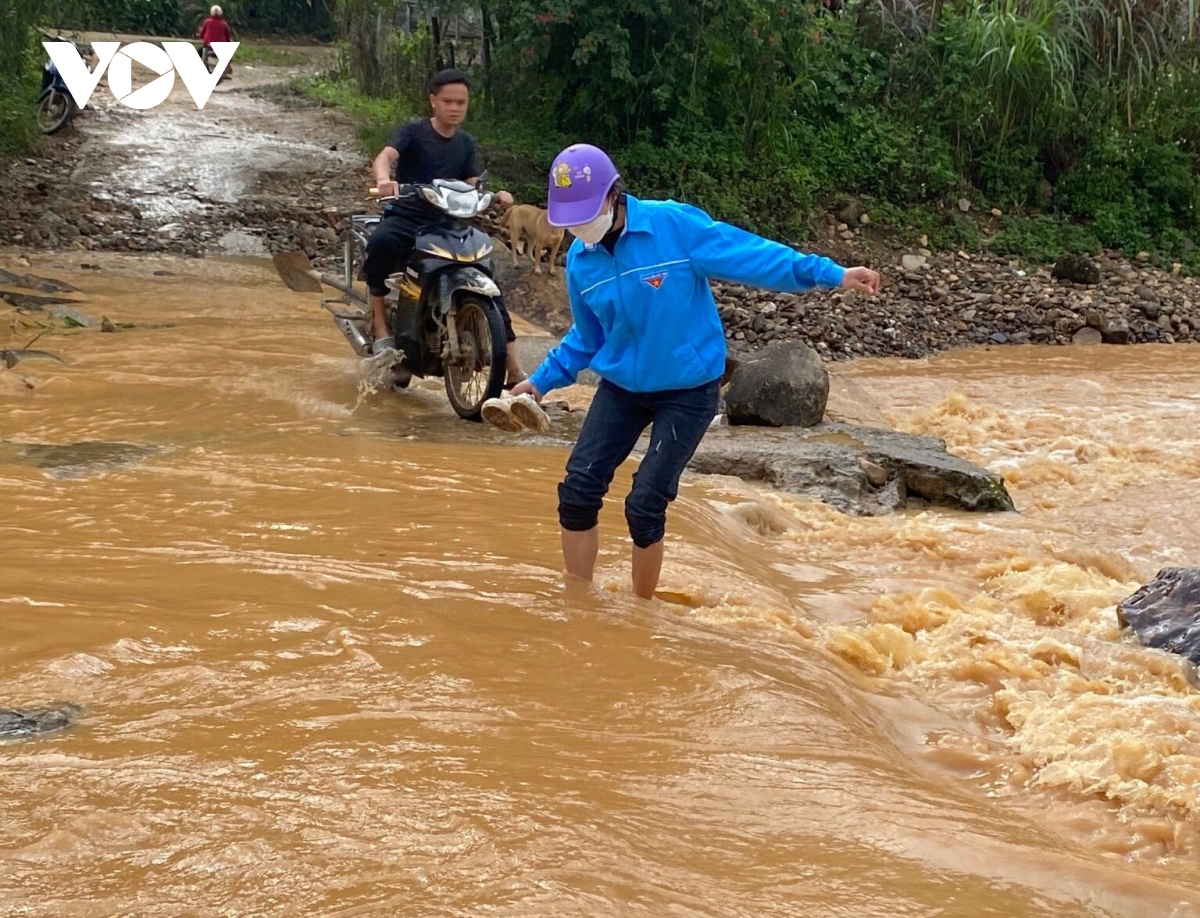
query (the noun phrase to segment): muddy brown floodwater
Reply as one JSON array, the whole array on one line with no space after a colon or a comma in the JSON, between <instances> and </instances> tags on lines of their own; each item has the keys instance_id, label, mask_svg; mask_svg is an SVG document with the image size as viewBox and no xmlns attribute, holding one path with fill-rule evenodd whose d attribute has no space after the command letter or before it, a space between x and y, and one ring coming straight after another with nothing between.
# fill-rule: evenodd
<instances>
[{"instance_id":1,"label":"muddy brown floodwater","mask_svg":"<svg viewBox=\"0 0 1200 918\"><path fill-rule=\"evenodd\" d=\"M944 437L956 453L1004 474L1019 512L1000 516L915 511L865 520L734 480L688 477L673 511L660 601L644 605L630 597L621 503L634 464L621 470L607 508L597 590L565 592L560 574L555 489L579 415L560 415L548 436L511 435L456 420L436 379L399 393L362 393L354 359L317 299L286 292L266 259L63 253L31 257L0 249L0 268L68 279L80 314L110 319L114 334L4 307L0 350L33 345L65 362L33 355L0 372L0 547L0 706L79 703L82 720L63 733L0 747L0 916L481 916L1070 916L1200 917L1200 697L1191 667L1119 634L1113 606L1161 567L1198 561L1200 351L1190 347L1006 348L840 365L901 429ZM289 111L248 91L312 69L243 65L200 115L180 91L151 115L131 113L103 95L76 122L74 163L47 191L49 205L99 199L138 205L139 220L109 215L105 231L165 235L158 224L177 223L207 249L263 253L271 226L231 230L221 215L276 185L293 195L361 193L366 156L347 153L345 120L332 111Z\"/></svg>"},{"instance_id":2,"label":"muddy brown floodwater","mask_svg":"<svg viewBox=\"0 0 1200 918\"><path fill-rule=\"evenodd\" d=\"M457 422L436 382L360 399L353 356L314 298L286 293L266 261L86 255L101 271L79 271L79 256L49 255L0 266L68 279L82 290L80 310L111 319L119 331L58 327L37 342L67 362L26 360L0 373L0 484L4 494L0 703L16 706L65 699L85 706L79 725L55 736L0 747L0 914L30 916L566 916L1200 916L1197 789L1200 697L1179 662L1118 635L1113 605L1162 565L1194 562L1200 543L1195 507L1200 353L1190 348L993 349L915 362L869 361L847 368L899 427L945 436L956 452L1004 472L1020 512L1001 516L918 511L864 520L733 481L689 478L673 511L661 602L631 598L620 504L633 465L621 470L607 511L596 592L563 592L554 499L566 447ZM30 330L5 326L4 341L21 343Z\"/></svg>"}]
</instances>

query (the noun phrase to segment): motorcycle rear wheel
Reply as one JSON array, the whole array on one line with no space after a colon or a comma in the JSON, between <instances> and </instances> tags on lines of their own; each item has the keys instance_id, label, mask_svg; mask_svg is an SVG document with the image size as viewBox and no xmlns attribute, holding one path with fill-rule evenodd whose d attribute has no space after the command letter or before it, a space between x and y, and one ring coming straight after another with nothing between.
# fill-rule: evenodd
<instances>
[{"instance_id":1,"label":"motorcycle rear wheel","mask_svg":"<svg viewBox=\"0 0 1200 918\"><path fill-rule=\"evenodd\" d=\"M55 133L63 128L75 114L76 109L74 101L70 95L57 89L49 89L39 98L36 114L36 120L40 131L47 135Z\"/></svg>"},{"instance_id":2,"label":"motorcycle rear wheel","mask_svg":"<svg viewBox=\"0 0 1200 918\"><path fill-rule=\"evenodd\" d=\"M496 305L481 297L466 295L461 299L456 313L455 326L462 359L458 364L446 362L443 372L448 398L456 413L462 418L478 422L482 420L482 406L485 401L500 395L505 378L507 345L503 320Z\"/></svg>"}]
</instances>

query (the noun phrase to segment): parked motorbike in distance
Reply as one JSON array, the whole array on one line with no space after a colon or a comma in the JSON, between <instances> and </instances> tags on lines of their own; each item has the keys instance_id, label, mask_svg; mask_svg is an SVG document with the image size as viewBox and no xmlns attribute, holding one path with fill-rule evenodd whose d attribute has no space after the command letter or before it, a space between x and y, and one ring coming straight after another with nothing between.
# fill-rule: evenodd
<instances>
[{"instance_id":1,"label":"parked motorbike in distance","mask_svg":"<svg viewBox=\"0 0 1200 918\"><path fill-rule=\"evenodd\" d=\"M48 58L42 71L41 86L36 109L36 120L39 130L46 135L57 133L70 123L78 110L74 100L66 84L53 61ZM85 46L72 40L71 43L90 69L96 64L96 58L90 46ZM64 41L69 40L59 36L45 36L48 41Z\"/></svg>"},{"instance_id":2,"label":"parked motorbike in distance","mask_svg":"<svg viewBox=\"0 0 1200 918\"><path fill-rule=\"evenodd\" d=\"M201 47L200 54L201 58L206 68L210 73L214 70L218 63L218 58L213 48L210 45L206 44ZM220 82L230 78L231 74L228 66L222 73L218 82Z\"/></svg>"}]
</instances>

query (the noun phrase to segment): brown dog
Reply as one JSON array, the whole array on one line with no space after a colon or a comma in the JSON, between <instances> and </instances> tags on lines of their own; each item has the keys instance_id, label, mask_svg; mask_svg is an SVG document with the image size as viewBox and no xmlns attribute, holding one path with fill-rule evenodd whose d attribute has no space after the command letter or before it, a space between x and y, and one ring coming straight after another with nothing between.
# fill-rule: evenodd
<instances>
[{"instance_id":1,"label":"brown dog","mask_svg":"<svg viewBox=\"0 0 1200 918\"><path fill-rule=\"evenodd\" d=\"M549 223L546 211L533 205L512 205L501 218L500 227L507 227L514 268L518 266L518 246L523 254L528 254L533 262L535 274L541 274L540 257L543 249L549 249L549 274L554 276L557 256L566 231ZM528 243L528 250L522 245L523 241Z\"/></svg>"}]
</instances>

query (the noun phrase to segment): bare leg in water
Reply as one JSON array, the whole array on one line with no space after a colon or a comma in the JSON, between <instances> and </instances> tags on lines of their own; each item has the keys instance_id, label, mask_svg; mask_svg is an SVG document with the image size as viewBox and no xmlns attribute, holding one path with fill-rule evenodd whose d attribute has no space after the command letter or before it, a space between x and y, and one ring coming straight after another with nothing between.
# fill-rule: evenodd
<instances>
[{"instance_id":1,"label":"bare leg in water","mask_svg":"<svg viewBox=\"0 0 1200 918\"><path fill-rule=\"evenodd\" d=\"M592 582L599 546L599 528L597 526L585 531L560 530L565 567L569 576L588 583ZM641 548L635 545L632 550L632 579L634 593L643 599L652 599L659 580L664 553L664 541L660 540L649 547Z\"/></svg>"},{"instance_id":2,"label":"bare leg in water","mask_svg":"<svg viewBox=\"0 0 1200 918\"><path fill-rule=\"evenodd\" d=\"M593 573L599 547L599 527L595 526L585 531L576 531L561 529L561 541L565 565L568 575L578 580L590 583L593 578Z\"/></svg>"},{"instance_id":3,"label":"bare leg in water","mask_svg":"<svg viewBox=\"0 0 1200 918\"><path fill-rule=\"evenodd\" d=\"M369 294L372 316L372 331L373 339L376 340L390 336L390 332L387 326L385 306L385 297Z\"/></svg>"},{"instance_id":4,"label":"bare leg in water","mask_svg":"<svg viewBox=\"0 0 1200 918\"><path fill-rule=\"evenodd\" d=\"M653 598L660 576L664 553L664 541L661 540L643 549L635 545L632 549L632 574L633 590L640 598L648 600Z\"/></svg>"}]
</instances>

